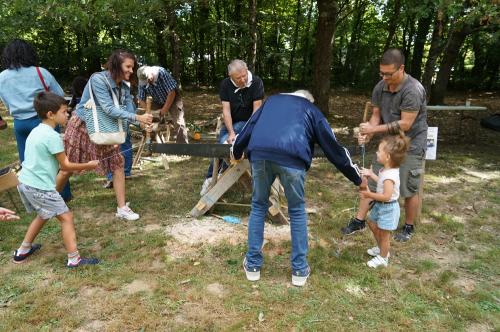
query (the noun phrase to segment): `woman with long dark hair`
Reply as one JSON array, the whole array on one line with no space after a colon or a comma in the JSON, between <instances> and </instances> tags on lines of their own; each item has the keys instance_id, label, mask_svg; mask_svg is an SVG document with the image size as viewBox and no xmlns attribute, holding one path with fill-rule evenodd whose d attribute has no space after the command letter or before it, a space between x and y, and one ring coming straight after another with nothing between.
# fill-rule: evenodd
<instances>
[{"instance_id":1,"label":"woman with long dark hair","mask_svg":"<svg viewBox=\"0 0 500 332\"><path fill-rule=\"evenodd\" d=\"M21 39L15 39L5 46L2 55L2 65L4 69L0 74L0 98L14 119L14 131L17 143L18 152L21 163L24 161L25 142L32 129L38 126L41 122L34 108L33 102L36 95L42 91L47 90L60 96L64 97L64 91L50 72L44 68L37 66L37 53L32 45ZM60 194L66 201L71 199L71 193L68 184Z\"/></svg>"},{"instance_id":2,"label":"woman with long dark hair","mask_svg":"<svg viewBox=\"0 0 500 332\"><path fill-rule=\"evenodd\" d=\"M81 100L68 123L65 133L64 142L66 155L71 162L83 163L93 160L100 160L95 172L101 175L111 172L113 176L113 187L115 191L117 206L116 216L130 221L139 219L139 215L131 210L125 199L125 186L124 161L118 146L112 145L97 145L90 141L89 135L85 125L85 113L90 111L84 107L90 98L89 84L91 84L95 105L101 107L103 111L113 117L134 123L152 124L152 114L137 115L130 91L129 82L135 80L134 73L137 65L136 58L132 53L122 50L117 50L112 53L105 66L105 70L92 75L83 92ZM57 188L61 187L72 174L67 172L62 172L58 175ZM126 105L126 111L115 105L112 97L114 93L117 97L120 105Z\"/></svg>"}]
</instances>

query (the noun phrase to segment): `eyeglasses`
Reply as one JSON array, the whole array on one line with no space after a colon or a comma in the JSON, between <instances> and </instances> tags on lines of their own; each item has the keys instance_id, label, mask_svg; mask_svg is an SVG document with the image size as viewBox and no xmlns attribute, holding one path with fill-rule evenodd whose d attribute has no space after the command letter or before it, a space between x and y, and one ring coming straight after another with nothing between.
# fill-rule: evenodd
<instances>
[{"instance_id":1,"label":"eyeglasses","mask_svg":"<svg viewBox=\"0 0 500 332\"><path fill-rule=\"evenodd\" d=\"M379 72L380 77L382 78L386 77L384 78L391 78L395 73L399 71L400 67L395 70L395 71L391 73L387 73Z\"/></svg>"}]
</instances>

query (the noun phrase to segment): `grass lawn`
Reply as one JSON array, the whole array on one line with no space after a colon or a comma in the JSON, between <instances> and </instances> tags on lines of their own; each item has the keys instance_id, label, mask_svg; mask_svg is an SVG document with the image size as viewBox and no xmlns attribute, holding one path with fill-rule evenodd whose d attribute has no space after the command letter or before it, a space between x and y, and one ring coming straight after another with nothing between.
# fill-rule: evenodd
<instances>
[{"instance_id":1,"label":"grass lawn","mask_svg":"<svg viewBox=\"0 0 500 332\"><path fill-rule=\"evenodd\" d=\"M221 221L227 236L217 241L206 238L190 244L180 241L168 230L177 225L193 223L186 215L197 202L208 160L192 158L170 163L168 172L158 164L148 164L127 182L127 199L142 218L136 222L125 222L114 217L116 205L113 190L101 189L102 179L92 174L72 178L71 183L75 199L68 204L74 213L80 254L102 258L101 265L68 270L65 266L66 253L63 247L57 220L49 220L37 239L44 247L24 265L11 264L12 251L18 247L33 216L25 212L15 189L10 191L21 217L21 221L0 223L0 331L149 331L164 330L187 331L199 330L328 331L344 330L353 331L498 331L500 327L500 249L498 216L500 209L500 157L497 139L478 144L438 145L438 160L427 162L423 214L415 235L409 243L392 243L392 256L388 269L368 269L366 249L374 245L371 234L367 231L348 237L341 237L340 229L352 215L357 199L356 189L325 160L315 160L307 176L306 195L308 206L317 212L309 215L311 277L304 288L292 287L289 263L290 239L272 240L264 246L265 261L260 282L249 283L240 267L246 249L244 225L228 226ZM9 130L0 131L0 166L14 162L17 157L11 117L5 117L9 122ZM249 204L251 195L241 186L236 186L224 199ZM230 208L217 206L215 212L220 215L231 214L247 219L249 211L246 207ZM0 206L15 208L6 192L0 194Z\"/></svg>"}]
</instances>

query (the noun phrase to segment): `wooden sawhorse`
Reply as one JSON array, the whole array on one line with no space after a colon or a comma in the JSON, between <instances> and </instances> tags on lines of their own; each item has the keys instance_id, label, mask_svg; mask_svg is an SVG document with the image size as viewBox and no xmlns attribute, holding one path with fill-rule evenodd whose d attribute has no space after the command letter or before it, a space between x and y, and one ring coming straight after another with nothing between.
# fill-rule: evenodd
<instances>
[{"instance_id":1,"label":"wooden sawhorse","mask_svg":"<svg viewBox=\"0 0 500 332\"><path fill-rule=\"evenodd\" d=\"M213 207L223 194L233 186L237 182L241 180L247 183L251 182L250 164L248 160L244 159L243 161L230 165L226 171L222 175L218 180L217 177L217 173L212 179L212 186L209 190L199 201L191 211L191 216L198 217L204 214ZM275 181L271 189L270 204L268 211L271 218L275 223L282 224L288 224L288 220L281 209L281 204L279 199L280 193L284 191L278 181ZM214 172L217 172L218 166L218 159L214 164Z\"/></svg>"}]
</instances>

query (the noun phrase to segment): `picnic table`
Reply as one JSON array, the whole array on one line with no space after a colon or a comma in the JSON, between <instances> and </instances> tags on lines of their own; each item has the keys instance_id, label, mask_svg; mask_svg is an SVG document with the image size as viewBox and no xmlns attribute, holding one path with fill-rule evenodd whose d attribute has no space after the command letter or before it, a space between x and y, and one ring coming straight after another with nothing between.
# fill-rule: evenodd
<instances>
[{"instance_id":1,"label":"picnic table","mask_svg":"<svg viewBox=\"0 0 500 332\"><path fill-rule=\"evenodd\" d=\"M459 112L460 117L459 118L459 124L457 133L460 135L462 134L462 126L463 120L468 118L471 119L477 119L476 117L469 115L464 116L464 112L473 112L475 113L479 111L488 111L487 107L479 106L473 106L470 104L470 100L467 100L465 105L427 105L427 111L450 111Z\"/></svg>"}]
</instances>

